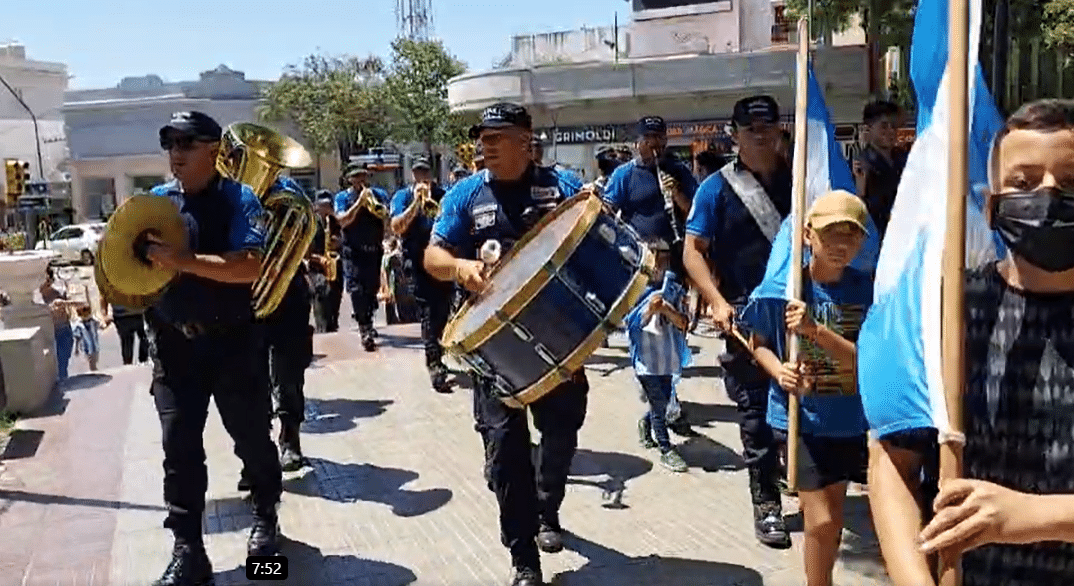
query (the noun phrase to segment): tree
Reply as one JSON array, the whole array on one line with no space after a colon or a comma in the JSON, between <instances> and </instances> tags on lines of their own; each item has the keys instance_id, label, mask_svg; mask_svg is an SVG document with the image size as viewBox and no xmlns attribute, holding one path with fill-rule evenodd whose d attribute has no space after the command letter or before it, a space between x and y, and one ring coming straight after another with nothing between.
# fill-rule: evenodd
<instances>
[{"instance_id":1,"label":"tree","mask_svg":"<svg viewBox=\"0 0 1074 586\"><path fill-rule=\"evenodd\" d=\"M1043 5L1043 38L1049 47L1061 49L1068 54L1074 52L1074 0L1047 0Z\"/></svg>"},{"instance_id":2,"label":"tree","mask_svg":"<svg viewBox=\"0 0 1074 586\"><path fill-rule=\"evenodd\" d=\"M385 84L386 96L394 112L397 123L392 136L398 140L423 143L428 154L432 154L433 144L455 144L465 137L466 118L451 112L447 100L447 84L450 79L465 72L465 66L447 51L440 41L427 41L399 38L392 43L392 58Z\"/></svg>"},{"instance_id":3,"label":"tree","mask_svg":"<svg viewBox=\"0 0 1074 586\"><path fill-rule=\"evenodd\" d=\"M810 4L812 4L812 17L811 30L814 38L821 37L829 44L833 34L844 32L849 28L855 15L861 13L863 0L787 0L786 5L787 15L796 21L802 17L810 15Z\"/></svg>"},{"instance_id":4,"label":"tree","mask_svg":"<svg viewBox=\"0 0 1074 586\"><path fill-rule=\"evenodd\" d=\"M264 101L260 114L263 120L294 125L310 149L319 153L338 151L341 160L346 160L354 151L381 144L391 133L391 118L385 97L383 62L377 57L358 58L353 56L333 57L312 54L299 66L288 66L281 78L264 91Z\"/></svg>"}]
</instances>

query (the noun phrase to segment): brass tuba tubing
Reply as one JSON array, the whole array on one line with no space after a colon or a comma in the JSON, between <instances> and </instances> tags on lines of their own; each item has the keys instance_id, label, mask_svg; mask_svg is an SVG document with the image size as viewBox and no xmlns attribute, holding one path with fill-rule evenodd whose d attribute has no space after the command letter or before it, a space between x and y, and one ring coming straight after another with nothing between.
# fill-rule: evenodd
<instances>
[{"instance_id":1,"label":"brass tuba tubing","mask_svg":"<svg viewBox=\"0 0 1074 586\"><path fill-rule=\"evenodd\" d=\"M304 147L292 139L266 127L250 123L237 123L228 126L222 139L216 168L222 175L249 186L259 197L265 212L270 216L259 279L251 286L255 317L262 318L273 313L280 304L301 264L313 239L316 228L313 207L303 194L284 189L273 190L283 168L298 168L308 166L312 159Z\"/></svg>"}]
</instances>

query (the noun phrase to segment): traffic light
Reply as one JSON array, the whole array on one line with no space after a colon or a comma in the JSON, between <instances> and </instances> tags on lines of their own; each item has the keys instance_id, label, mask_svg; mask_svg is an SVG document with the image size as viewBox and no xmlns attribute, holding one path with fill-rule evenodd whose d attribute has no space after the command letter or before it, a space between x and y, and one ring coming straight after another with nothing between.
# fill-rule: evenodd
<instances>
[{"instance_id":1,"label":"traffic light","mask_svg":"<svg viewBox=\"0 0 1074 586\"><path fill-rule=\"evenodd\" d=\"M14 203L19 195L18 188L18 179L20 175L18 168L18 161L9 159L4 161L5 173L6 196L8 201Z\"/></svg>"},{"instance_id":2,"label":"traffic light","mask_svg":"<svg viewBox=\"0 0 1074 586\"><path fill-rule=\"evenodd\" d=\"M30 165L28 162L12 159L6 159L5 165L6 193L9 201L16 201L18 197L25 193L26 185L30 180Z\"/></svg>"}]
</instances>

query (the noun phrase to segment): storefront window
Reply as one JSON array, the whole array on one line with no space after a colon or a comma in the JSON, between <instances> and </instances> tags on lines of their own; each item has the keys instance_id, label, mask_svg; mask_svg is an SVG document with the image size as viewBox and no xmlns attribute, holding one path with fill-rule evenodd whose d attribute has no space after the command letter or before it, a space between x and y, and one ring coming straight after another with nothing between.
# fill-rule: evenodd
<instances>
[{"instance_id":1,"label":"storefront window","mask_svg":"<svg viewBox=\"0 0 1074 586\"><path fill-rule=\"evenodd\" d=\"M132 194L148 193L153 187L165 183L165 178L162 176L157 176L136 176L132 177Z\"/></svg>"}]
</instances>

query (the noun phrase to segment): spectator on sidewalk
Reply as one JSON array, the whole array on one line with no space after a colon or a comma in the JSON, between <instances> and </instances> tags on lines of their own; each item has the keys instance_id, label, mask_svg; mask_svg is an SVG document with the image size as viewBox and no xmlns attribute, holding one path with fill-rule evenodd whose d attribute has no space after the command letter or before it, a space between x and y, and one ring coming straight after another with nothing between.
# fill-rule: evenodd
<instances>
[{"instance_id":1,"label":"spectator on sidewalk","mask_svg":"<svg viewBox=\"0 0 1074 586\"><path fill-rule=\"evenodd\" d=\"M90 372L96 371L98 366L100 349L99 334L102 324L93 315L91 307L87 304L82 304L76 309L78 318L72 328L75 355L84 355L87 360Z\"/></svg>"},{"instance_id":2,"label":"spectator on sidewalk","mask_svg":"<svg viewBox=\"0 0 1074 586\"><path fill-rule=\"evenodd\" d=\"M57 367L57 380L63 382L68 376L68 368L74 344L69 309L72 304L68 299L67 292L56 287L55 275L52 267L47 267L45 279L39 289L43 304L49 307L53 319Z\"/></svg>"},{"instance_id":3,"label":"spectator on sidewalk","mask_svg":"<svg viewBox=\"0 0 1074 586\"><path fill-rule=\"evenodd\" d=\"M148 362L148 342L145 329L143 311L130 309L116 305L110 305L102 298L100 304L100 308L103 319L102 327L105 328L114 323L120 340L121 354L124 366L134 364L134 348L136 338L138 342L138 363Z\"/></svg>"}]
</instances>

